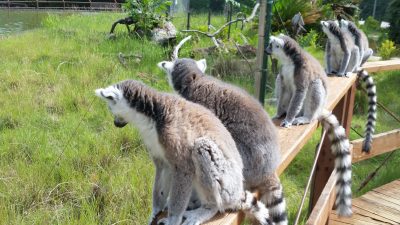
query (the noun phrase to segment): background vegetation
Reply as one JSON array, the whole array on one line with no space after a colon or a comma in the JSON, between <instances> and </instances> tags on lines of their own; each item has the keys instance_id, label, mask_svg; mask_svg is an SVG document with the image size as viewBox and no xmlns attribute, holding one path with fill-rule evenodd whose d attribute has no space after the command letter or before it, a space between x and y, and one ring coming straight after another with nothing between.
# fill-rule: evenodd
<instances>
[{"instance_id":1,"label":"background vegetation","mask_svg":"<svg viewBox=\"0 0 400 225\"><path fill-rule=\"evenodd\" d=\"M146 224L151 209L151 193L154 169L136 129L129 127L122 129L115 128L111 116L103 102L94 96L94 90L125 79L138 79L159 90L171 92L164 75L156 66L157 62L167 59L171 49L161 47L144 39L137 39L127 34L124 27L117 28L117 38L109 41L105 38L111 22L125 15L120 14L101 13L97 14L75 14L65 17L50 15L44 20L42 28L0 40L0 137L0 224ZM199 53L192 50L212 46L211 39L195 35L190 44L183 47L180 56L185 57L207 57L208 72L253 92L252 60L244 60L231 49L226 53L222 51L211 55ZM320 139L317 132L281 177L286 193L290 219L294 217L309 173L316 143ZM400 71L376 74L376 80L379 101L398 114L400 110L399 89ZM400 154L396 154L370 184L359 195L372 188L400 177L397 166L400 162ZM302 45L322 62L323 52L319 40L324 39L324 35L315 31L302 36ZM364 128L367 102L365 95L357 92L355 113L352 126L362 134ZM368 173L382 161L383 156L353 165L355 189ZM242 41L240 33L245 34L250 44L256 45L256 24L250 23L240 32L240 26L235 29L231 41L223 40L229 44ZM400 125L379 109L377 133L396 128ZM204 29L207 19L206 15L200 13L192 18L192 26ZM128 58L125 66L121 64L117 56L119 52L126 54L140 54L142 59ZM173 20L178 29L183 29L186 25L184 18L179 16ZM213 26L221 25L226 20L223 15L213 16ZM267 99L272 97L274 76L269 76ZM269 103L265 109L273 116L275 109ZM242 66L231 69L240 60ZM350 138L359 138L353 131ZM220 37L226 39L226 32Z\"/></svg>"}]
</instances>

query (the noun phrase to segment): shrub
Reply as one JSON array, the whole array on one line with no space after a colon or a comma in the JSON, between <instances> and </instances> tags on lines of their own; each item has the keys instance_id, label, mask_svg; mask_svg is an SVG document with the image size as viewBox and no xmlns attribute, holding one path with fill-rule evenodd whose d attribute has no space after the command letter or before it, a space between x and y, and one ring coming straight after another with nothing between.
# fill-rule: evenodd
<instances>
[{"instance_id":1,"label":"shrub","mask_svg":"<svg viewBox=\"0 0 400 225\"><path fill-rule=\"evenodd\" d=\"M171 4L171 1L157 0L127 0L123 7L125 9L135 22L135 26L134 31L140 33L146 33L150 32L153 28L162 26L161 25L165 22L166 18L165 14L168 8Z\"/></svg>"},{"instance_id":2,"label":"shrub","mask_svg":"<svg viewBox=\"0 0 400 225\"><path fill-rule=\"evenodd\" d=\"M298 39L298 43L299 41L300 46L305 47L310 47L317 48L317 44L319 37L319 36L318 32L312 29L305 35L301 36Z\"/></svg>"},{"instance_id":3,"label":"shrub","mask_svg":"<svg viewBox=\"0 0 400 225\"><path fill-rule=\"evenodd\" d=\"M396 48L393 41L389 40L385 40L381 45L379 49L379 54L382 58L384 60L391 59L389 58L393 57L396 52Z\"/></svg>"}]
</instances>

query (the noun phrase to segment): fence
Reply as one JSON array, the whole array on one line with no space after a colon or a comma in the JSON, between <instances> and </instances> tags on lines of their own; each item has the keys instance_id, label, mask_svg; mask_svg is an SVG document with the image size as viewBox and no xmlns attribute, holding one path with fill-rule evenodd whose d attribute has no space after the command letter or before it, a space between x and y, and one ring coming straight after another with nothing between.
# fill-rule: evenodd
<instances>
[{"instance_id":1,"label":"fence","mask_svg":"<svg viewBox=\"0 0 400 225\"><path fill-rule=\"evenodd\" d=\"M108 11L120 11L123 1L114 0L108 1L94 1L90 0L86 1L62 0L55 1L55 0L51 1L43 0L1 0L0 3L0 8L15 9L44 9L49 10L47 9L60 10L85 10Z\"/></svg>"}]
</instances>

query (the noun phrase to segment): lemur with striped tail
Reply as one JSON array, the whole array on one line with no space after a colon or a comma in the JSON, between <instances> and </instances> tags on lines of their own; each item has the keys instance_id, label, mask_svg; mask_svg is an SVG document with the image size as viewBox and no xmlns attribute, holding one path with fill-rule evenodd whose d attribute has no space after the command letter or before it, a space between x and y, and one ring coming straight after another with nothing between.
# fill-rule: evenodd
<instances>
[{"instance_id":1,"label":"lemur with striped tail","mask_svg":"<svg viewBox=\"0 0 400 225\"><path fill-rule=\"evenodd\" d=\"M158 92L137 81L127 80L105 88L96 89L96 95L108 103L109 108L114 117L114 126L123 127L129 123L136 125L151 156L156 168L156 172L153 190L153 207L149 225L161 211L168 207L168 217L160 220L157 224L172 225L199 225L210 219L218 212L223 212L227 210L243 210L253 216L259 224L265 225L270 224L268 209L249 192L245 191L243 184L243 163L234 141L224 126L214 114L202 106L185 100L177 95L166 94ZM201 202L201 207L190 211L186 211L193 188ZM181 223L184 216L185 221Z\"/></svg>"},{"instance_id":2,"label":"lemur with striped tail","mask_svg":"<svg viewBox=\"0 0 400 225\"><path fill-rule=\"evenodd\" d=\"M369 48L369 43L367 37L364 32L360 29L352 22L347 20L341 19L340 22L340 28L342 32L350 34L355 44L359 49L360 60L358 65L359 67L363 65L373 53L373 49Z\"/></svg>"},{"instance_id":3,"label":"lemur with striped tail","mask_svg":"<svg viewBox=\"0 0 400 225\"><path fill-rule=\"evenodd\" d=\"M339 28L337 21L321 21L322 26L324 31L328 37L327 46L325 52L328 73L336 73L339 66L338 62L342 62L342 67L347 60L346 57L350 54L349 62L347 68L345 71L348 76L352 72L357 72L358 78L366 85L369 101L368 118L365 133L365 139L363 143L362 150L364 152L370 152L372 141L372 136L375 132L375 128L377 115L377 105L376 88L372 78L365 70L360 67L360 64L364 63L372 53L372 50L369 50L368 45L368 40L361 34L363 34L360 30L356 31L351 23L342 22L343 28ZM359 42L362 47L363 53L362 57L357 57L360 53L359 49L356 44ZM360 35L359 38L353 38L353 35ZM338 72L339 76L342 73Z\"/></svg>"},{"instance_id":4,"label":"lemur with striped tail","mask_svg":"<svg viewBox=\"0 0 400 225\"><path fill-rule=\"evenodd\" d=\"M278 140L277 131L270 118L261 105L257 100L241 89L218 80L205 74L206 67L206 63L205 59L197 61L185 58L179 59L177 54L178 50L176 48L172 61L165 61L158 63L159 67L166 72L170 84L174 90L186 99L204 106L212 111L222 122L231 134L235 142L243 161L244 167L243 171L246 189L255 189L259 190L261 196L260 200L265 203L268 208L272 222L279 225L284 225L288 224L286 208L286 204L281 183L275 172L280 162L280 150Z\"/></svg>"},{"instance_id":5,"label":"lemur with striped tail","mask_svg":"<svg viewBox=\"0 0 400 225\"><path fill-rule=\"evenodd\" d=\"M334 75L342 77L344 76L348 77L359 68L360 56L359 48L355 44L350 34L344 32L340 29L338 21L321 21L322 28L323 32L327 35L328 39L326 43L325 53L326 71L327 75Z\"/></svg>"},{"instance_id":6,"label":"lemur with striped tail","mask_svg":"<svg viewBox=\"0 0 400 225\"><path fill-rule=\"evenodd\" d=\"M267 54L271 54L281 62L282 67L276 81L276 85L278 102L276 118L281 118L285 116L280 125L287 128L293 125L307 124L316 119L320 120L332 143L332 152L335 156L335 167L337 176L336 187L337 194L336 205L339 216L349 216L352 214L351 205L351 157L349 149L350 145L344 129L333 114L324 109L327 97L326 73L324 69L317 60L299 46L298 43L289 37L282 34L276 37L271 36L269 44L265 51Z\"/></svg>"}]
</instances>

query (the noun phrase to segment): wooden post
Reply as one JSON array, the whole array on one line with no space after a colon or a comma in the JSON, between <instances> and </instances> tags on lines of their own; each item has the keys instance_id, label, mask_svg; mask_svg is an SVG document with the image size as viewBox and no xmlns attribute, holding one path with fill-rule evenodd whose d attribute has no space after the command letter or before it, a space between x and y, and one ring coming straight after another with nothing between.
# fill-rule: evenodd
<instances>
[{"instance_id":1,"label":"wooden post","mask_svg":"<svg viewBox=\"0 0 400 225\"><path fill-rule=\"evenodd\" d=\"M211 0L209 2L208 18L208 24L207 22L208 27L207 25L208 29L207 27L208 33L210 31L211 19Z\"/></svg>"},{"instance_id":2,"label":"wooden post","mask_svg":"<svg viewBox=\"0 0 400 225\"><path fill-rule=\"evenodd\" d=\"M188 0L187 7L187 24L186 29L189 30L190 30L190 0Z\"/></svg>"},{"instance_id":3,"label":"wooden post","mask_svg":"<svg viewBox=\"0 0 400 225\"><path fill-rule=\"evenodd\" d=\"M40 8L39 7L39 2L40 1L36 0L36 9Z\"/></svg>"},{"instance_id":4,"label":"wooden post","mask_svg":"<svg viewBox=\"0 0 400 225\"><path fill-rule=\"evenodd\" d=\"M334 164L335 158L331 151L331 144L327 136L323 144L320 155L318 159L316 170L315 174L313 178L313 183L311 187L310 197L309 212L310 214L314 207L328 180L330 175L334 169ZM342 98L333 110L333 114L337 117L338 120L346 130L346 134L347 138L349 135L353 111L356 87L355 82L352 87L348 91Z\"/></svg>"},{"instance_id":5,"label":"wooden post","mask_svg":"<svg viewBox=\"0 0 400 225\"><path fill-rule=\"evenodd\" d=\"M272 8L273 0L261 0L260 5L260 12L258 34L258 39L257 58L256 60L258 69L255 75L255 95L264 106L265 90L266 83L267 77L268 67L267 58L264 51L267 46L269 42L269 35L271 23L272 12Z\"/></svg>"},{"instance_id":6,"label":"wooden post","mask_svg":"<svg viewBox=\"0 0 400 225\"><path fill-rule=\"evenodd\" d=\"M228 20L227 22L231 21L232 20L233 6L232 2L227 3L229 4ZM228 29L228 41L230 38L231 28L231 24L229 24Z\"/></svg>"}]
</instances>

